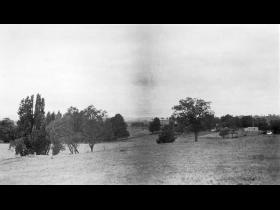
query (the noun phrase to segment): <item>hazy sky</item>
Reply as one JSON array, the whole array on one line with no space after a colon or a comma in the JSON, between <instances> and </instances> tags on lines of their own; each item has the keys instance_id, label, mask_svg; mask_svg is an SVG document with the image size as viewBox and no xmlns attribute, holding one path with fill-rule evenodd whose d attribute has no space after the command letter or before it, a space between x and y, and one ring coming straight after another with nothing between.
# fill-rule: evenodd
<instances>
[{"instance_id":1,"label":"hazy sky","mask_svg":"<svg viewBox=\"0 0 280 210\"><path fill-rule=\"evenodd\" d=\"M7 117L17 120L17 111L21 99L32 94L40 93L46 99L46 111L60 111L64 113L68 107L75 106L81 109L91 104L98 108L107 110L110 116L120 112L124 117L169 116L172 112L171 107L178 103L179 99L187 97L196 97L212 101L212 108L218 116L229 113L234 115L257 114L280 114L279 71L279 32L278 25L0 25L0 118Z\"/></svg>"}]
</instances>

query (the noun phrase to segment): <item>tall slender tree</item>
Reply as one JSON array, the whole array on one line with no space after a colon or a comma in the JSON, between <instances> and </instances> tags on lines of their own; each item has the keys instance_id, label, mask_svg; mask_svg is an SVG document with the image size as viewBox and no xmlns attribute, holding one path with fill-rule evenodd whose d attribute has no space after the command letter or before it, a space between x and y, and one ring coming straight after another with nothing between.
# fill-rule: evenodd
<instances>
[{"instance_id":1,"label":"tall slender tree","mask_svg":"<svg viewBox=\"0 0 280 210\"><path fill-rule=\"evenodd\" d=\"M36 152L36 154L48 154L50 142L46 137L45 124L45 112L44 110L45 106L45 102L44 98L42 98L40 94L37 94L36 98L35 107L34 104L34 95L29 96L21 100L20 106L18 111L19 119L17 123L19 136L17 137L22 137L25 145L21 148L25 148L26 151L21 152L21 154L31 154Z\"/></svg>"},{"instance_id":2,"label":"tall slender tree","mask_svg":"<svg viewBox=\"0 0 280 210\"><path fill-rule=\"evenodd\" d=\"M33 103L34 95L29 96L31 97L28 96L24 99L21 100L20 106L18 111L19 119L17 122L19 135L21 137L26 136L31 134L33 127L34 120L33 119Z\"/></svg>"},{"instance_id":3,"label":"tall slender tree","mask_svg":"<svg viewBox=\"0 0 280 210\"><path fill-rule=\"evenodd\" d=\"M33 129L38 130L40 130L43 125L44 127L45 113L44 109L45 107L45 101L43 97L42 99L40 94L37 94L36 99L34 114L34 124Z\"/></svg>"}]
</instances>

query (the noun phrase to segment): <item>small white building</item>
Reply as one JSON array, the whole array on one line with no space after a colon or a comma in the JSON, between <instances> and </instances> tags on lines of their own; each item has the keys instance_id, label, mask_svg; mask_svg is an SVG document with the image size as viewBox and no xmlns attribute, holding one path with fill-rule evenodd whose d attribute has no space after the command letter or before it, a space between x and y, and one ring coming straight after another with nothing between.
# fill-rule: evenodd
<instances>
[{"instance_id":1,"label":"small white building","mask_svg":"<svg viewBox=\"0 0 280 210\"><path fill-rule=\"evenodd\" d=\"M250 132L259 132L259 131L258 127L248 127L243 129L245 130L243 131Z\"/></svg>"},{"instance_id":2,"label":"small white building","mask_svg":"<svg viewBox=\"0 0 280 210\"><path fill-rule=\"evenodd\" d=\"M250 136L254 135L258 135L260 132L258 128L259 127L246 127L248 128L244 128L244 130L245 134Z\"/></svg>"}]
</instances>

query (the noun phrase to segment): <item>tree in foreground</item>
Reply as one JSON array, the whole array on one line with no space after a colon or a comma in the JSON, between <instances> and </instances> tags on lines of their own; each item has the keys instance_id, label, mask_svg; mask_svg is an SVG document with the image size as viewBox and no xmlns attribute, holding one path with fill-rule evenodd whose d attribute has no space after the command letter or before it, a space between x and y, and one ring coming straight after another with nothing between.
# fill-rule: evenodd
<instances>
[{"instance_id":1,"label":"tree in foreground","mask_svg":"<svg viewBox=\"0 0 280 210\"><path fill-rule=\"evenodd\" d=\"M111 118L113 132L115 137L118 138L125 138L129 136L130 135L127 129L127 125L125 121L124 120L124 119L121 114L116 114L115 116Z\"/></svg>"},{"instance_id":2,"label":"tree in foreground","mask_svg":"<svg viewBox=\"0 0 280 210\"><path fill-rule=\"evenodd\" d=\"M17 137L21 139L10 144L14 147L18 147L16 151L23 150L25 151L18 152L18 154L25 155L37 153L35 154L40 155L47 155L49 151L50 147L50 141L46 138L45 123L45 114L44 110L45 106L45 102L44 98L42 98L40 94L37 94L36 99L35 105L33 108L34 102L34 96L28 97L21 100L20 106L18 111L19 119L17 123ZM24 146L21 145L24 144Z\"/></svg>"},{"instance_id":3,"label":"tree in foreground","mask_svg":"<svg viewBox=\"0 0 280 210\"><path fill-rule=\"evenodd\" d=\"M204 128L204 121L209 115L213 115L210 105L211 102L207 102L201 99L187 97L186 99L182 99L179 101L179 105L174 106L173 108L174 112L173 115L176 120L180 123L181 123L185 126L190 128L194 133L196 142L198 139L198 132Z\"/></svg>"},{"instance_id":4,"label":"tree in foreground","mask_svg":"<svg viewBox=\"0 0 280 210\"><path fill-rule=\"evenodd\" d=\"M170 125L165 125L162 130L157 140L157 143L170 143L175 141L176 137L175 135L174 128L173 124L168 124Z\"/></svg>"}]
</instances>

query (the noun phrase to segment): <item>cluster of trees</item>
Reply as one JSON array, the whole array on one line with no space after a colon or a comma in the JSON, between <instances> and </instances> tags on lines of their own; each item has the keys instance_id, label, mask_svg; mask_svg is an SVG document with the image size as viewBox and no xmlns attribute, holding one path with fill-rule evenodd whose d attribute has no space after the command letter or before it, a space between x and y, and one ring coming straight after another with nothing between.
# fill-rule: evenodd
<instances>
[{"instance_id":1,"label":"cluster of trees","mask_svg":"<svg viewBox=\"0 0 280 210\"><path fill-rule=\"evenodd\" d=\"M240 128L253 127L258 127L261 132L262 130L265 134L268 130L270 130L275 134L279 134L280 132L280 117L274 116L268 115L270 116L238 116L226 115L219 118L217 118L217 126L218 130L221 130L221 136L223 136L227 135L231 133L233 134L236 130Z\"/></svg>"},{"instance_id":2,"label":"cluster of trees","mask_svg":"<svg viewBox=\"0 0 280 210\"><path fill-rule=\"evenodd\" d=\"M78 147L79 143L87 143L92 151L95 143L106 141L112 141L121 138L125 138L130 135L127 129L127 125L122 116L118 114L111 118L108 117L106 111L97 109L92 105L82 110L72 107L71 106L63 116L59 111L57 114L53 112L45 114L45 100L38 93L34 103L34 95L29 96L21 100L20 106L18 110L19 119L16 124L7 118L0 121L0 139L2 139L6 142L10 142L10 147L14 147L16 154L20 154L22 156L30 154L44 155L48 155L51 149L54 156L61 151L67 146L72 154L79 152Z\"/></svg>"},{"instance_id":3,"label":"cluster of trees","mask_svg":"<svg viewBox=\"0 0 280 210\"><path fill-rule=\"evenodd\" d=\"M185 131L189 131L194 132L195 141L198 141L198 134L201 130L210 129L215 126L216 122L216 118L214 116L214 112L211 110L210 103L201 99L187 97L187 98L180 100L178 105L176 105L171 109L173 109L173 113L169 120L169 124L164 126L161 129L160 121L158 118L154 118L154 120L150 123L149 128L150 132L160 131L159 136L156 143L165 143L174 142L177 134Z\"/></svg>"},{"instance_id":4,"label":"cluster of trees","mask_svg":"<svg viewBox=\"0 0 280 210\"><path fill-rule=\"evenodd\" d=\"M217 122L218 126L222 128L225 127L236 129L238 128L253 127L259 127L260 130L266 131L270 129L270 125L266 117L261 117L243 116L233 116L228 114L226 115L221 117L220 119L218 118Z\"/></svg>"},{"instance_id":5,"label":"cluster of trees","mask_svg":"<svg viewBox=\"0 0 280 210\"><path fill-rule=\"evenodd\" d=\"M62 118L58 118L53 121L51 121L47 128L50 138L53 143L53 145L63 149L62 144L67 145L71 153L78 153L78 144L82 142L86 144L87 142L92 152L95 144L100 142L107 141L111 141L115 140L119 138L125 138L129 136L129 132L127 130L127 125L121 115L117 113L113 118L108 118L106 111L97 109L91 105L81 111L74 107L70 107L67 112Z\"/></svg>"},{"instance_id":6,"label":"cluster of trees","mask_svg":"<svg viewBox=\"0 0 280 210\"><path fill-rule=\"evenodd\" d=\"M242 128L255 126L256 127L263 131L272 130L273 133L278 134L280 133L280 121L279 117L275 116L268 116L264 117L258 116L253 117L251 116L233 116L228 114L220 118L214 116L214 113L211 109L210 102L205 101L201 99L187 97L187 98L180 100L178 105L177 105L172 108L174 112L173 113L170 119L171 124L174 124L175 121L175 126L164 127L161 132L159 137L163 137L171 136L173 137L168 137L170 141L174 141L174 131L177 132L191 131L194 132L195 140L196 142L198 139L198 133L203 130L209 130L215 128L220 131L220 135L224 136L228 134L234 134L237 129ZM158 122L155 122L156 117L150 124L150 131L153 132L158 129ZM269 122L268 118L271 119Z\"/></svg>"},{"instance_id":7,"label":"cluster of trees","mask_svg":"<svg viewBox=\"0 0 280 210\"><path fill-rule=\"evenodd\" d=\"M44 108L45 110L45 102L44 98L42 98L40 94L37 94L35 102L34 101L34 95L29 96L21 100L20 106L18 110L19 120L17 121L17 125L15 135L15 139L10 146L15 147L16 154L24 155L33 154L35 153L39 155L46 155L49 153L51 141L47 137L46 129L45 113Z\"/></svg>"},{"instance_id":8,"label":"cluster of trees","mask_svg":"<svg viewBox=\"0 0 280 210\"><path fill-rule=\"evenodd\" d=\"M116 114L113 118L108 118L106 111L97 109L92 105L91 105L84 109L85 110L80 110L74 107L70 107L65 114L61 117L57 117L48 124L47 128L47 132L52 143L53 147L53 155L57 154L61 150L65 149L63 145L67 145L71 153L79 153L78 148L79 143L87 143L92 151L95 144L100 142L109 141L113 141L119 138L125 138L129 136L129 132L127 130L127 125L125 122L123 117L119 114Z\"/></svg>"}]
</instances>

